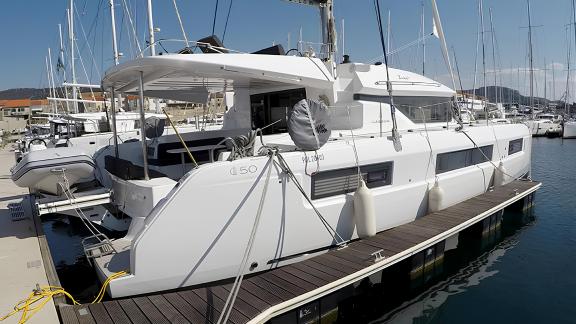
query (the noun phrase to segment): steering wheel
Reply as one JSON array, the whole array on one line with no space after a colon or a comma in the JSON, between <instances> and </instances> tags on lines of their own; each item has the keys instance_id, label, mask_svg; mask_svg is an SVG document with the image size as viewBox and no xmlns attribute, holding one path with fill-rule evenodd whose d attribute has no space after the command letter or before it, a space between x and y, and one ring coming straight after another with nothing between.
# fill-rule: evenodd
<instances>
[{"instance_id":1,"label":"steering wheel","mask_svg":"<svg viewBox=\"0 0 576 324\"><path fill-rule=\"evenodd\" d=\"M30 141L28 144L28 149L30 149L30 146L35 143L42 144L45 146L47 146L45 141L43 139L39 138L35 138L31 140Z\"/></svg>"}]
</instances>

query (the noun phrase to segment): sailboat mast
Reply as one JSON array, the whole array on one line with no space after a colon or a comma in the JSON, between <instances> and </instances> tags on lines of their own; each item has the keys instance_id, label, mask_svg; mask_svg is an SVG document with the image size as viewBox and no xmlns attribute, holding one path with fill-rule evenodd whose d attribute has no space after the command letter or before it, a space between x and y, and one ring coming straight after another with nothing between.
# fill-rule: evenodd
<instances>
[{"instance_id":1,"label":"sailboat mast","mask_svg":"<svg viewBox=\"0 0 576 324\"><path fill-rule=\"evenodd\" d=\"M574 32L575 46L576 44L576 0L572 0L572 8L573 20ZM566 110L567 117L570 117L571 112L570 110L570 106L568 103L567 107L567 112ZM568 75L570 74L570 70L568 70ZM566 101L568 102L568 100Z\"/></svg>"},{"instance_id":2,"label":"sailboat mast","mask_svg":"<svg viewBox=\"0 0 576 324\"><path fill-rule=\"evenodd\" d=\"M530 80L530 112L532 115L533 111L534 101L533 86L534 88L533 79L533 59L532 36L531 14L530 5L530 0L527 0L528 18L528 26L529 56L529 62L530 66L529 70Z\"/></svg>"},{"instance_id":3,"label":"sailboat mast","mask_svg":"<svg viewBox=\"0 0 576 324\"><path fill-rule=\"evenodd\" d=\"M118 48L116 31L115 16L114 0L109 0L110 11L111 21L112 43L115 66L119 64L119 55Z\"/></svg>"},{"instance_id":4,"label":"sailboat mast","mask_svg":"<svg viewBox=\"0 0 576 324\"><path fill-rule=\"evenodd\" d=\"M152 7L152 0L147 0L147 8L148 28L149 35L150 49L150 55L155 57L156 53L155 41L154 30L153 18Z\"/></svg>"},{"instance_id":5,"label":"sailboat mast","mask_svg":"<svg viewBox=\"0 0 576 324\"><path fill-rule=\"evenodd\" d=\"M74 0L70 0L70 6L68 10L69 35L70 49L70 56L71 62L70 62L72 78L72 95L74 110L75 113L78 113L78 100L77 102L78 96L77 89L75 85L77 83L75 67L75 47L74 24Z\"/></svg>"},{"instance_id":6,"label":"sailboat mast","mask_svg":"<svg viewBox=\"0 0 576 324\"><path fill-rule=\"evenodd\" d=\"M497 66L495 52L495 33L493 23L493 14L492 9L490 6L489 10L490 28L491 32L492 52L494 80L495 98L495 103L498 104L499 100L498 100L497 79Z\"/></svg>"},{"instance_id":7,"label":"sailboat mast","mask_svg":"<svg viewBox=\"0 0 576 324\"><path fill-rule=\"evenodd\" d=\"M422 1L421 5L422 9L421 18L421 22L422 52L422 74L424 77L425 73L426 51L426 45L425 24L425 11L424 2Z\"/></svg>"},{"instance_id":8,"label":"sailboat mast","mask_svg":"<svg viewBox=\"0 0 576 324\"><path fill-rule=\"evenodd\" d=\"M546 62L546 58L544 58L544 97L546 103L547 98L547 71ZM546 104L546 106L548 106L547 103Z\"/></svg>"},{"instance_id":9,"label":"sailboat mast","mask_svg":"<svg viewBox=\"0 0 576 324\"><path fill-rule=\"evenodd\" d=\"M480 2L479 8L480 12L481 29L482 51L483 76L484 99L484 109L486 117L487 123L488 121L487 93L486 80L486 71L485 44L485 40L484 36L485 32L484 22L483 1L479 0Z\"/></svg>"},{"instance_id":10,"label":"sailboat mast","mask_svg":"<svg viewBox=\"0 0 576 324\"><path fill-rule=\"evenodd\" d=\"M60 61L62 68L64 81L66 81L65 57L64 52L64 45L63 41L62 28L61 24L58 24L59 35L60 47ZM68 99L68 88L64 86L65 98ZM66 108L69 113L70 110L70 103L67 99L66 104ZM58 71L58 66L57 69Z\"/></svg>"},{"instance_id":11,"label":"sailboat mast","mask_svg":"<svg viewBox=\"0 0 576 324\"><path fill-rule=\"evenodd\" d=\"M387 46L388 51L391 51L391 46L390 42L391 36L391 12L392 11L388 10L388 14L387 29L387 43L386 48Z\"/></svg>"},{"instance_id":12,"label":"sailboat mast","mask_svg":"<svg viewBox=\"0 0 576 324\"><path fill-rule=\"evenodd\" d=\"M51 82L52 88L52 96L57 98L55 84L53 67L51 55L51 48L48 48L48 53L49 73L49 78ZM54 113L57 113L57 103L55 100L54 105Z\"/></svg>"},{"instance_id":13,"label":"sailboat mast","mask_svg":"<svg viewBox=\"0 0 576 324\"><path fill-rule=\"evenodd\" d=\"M49 96L53 98L54 97L56 97L53 94L53 89L50 76L50 72L48 60L48 56L45 57L45 62L47 77L49 93ZM54 102L51 103L52 107L54 113Z\"/></svg>"}]
</instances>

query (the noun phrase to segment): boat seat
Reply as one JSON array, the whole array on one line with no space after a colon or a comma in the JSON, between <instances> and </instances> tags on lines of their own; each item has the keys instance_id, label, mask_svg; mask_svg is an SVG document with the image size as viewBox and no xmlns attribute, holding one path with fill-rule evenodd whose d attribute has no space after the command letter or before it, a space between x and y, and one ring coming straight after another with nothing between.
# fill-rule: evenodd
<instances>
[{"instance_id":1,"label":"boat seat","mask_svg":"<svg viewBox=\"0 0 576 324\"><path fill-rule=\"evenodd\" d=\"M140 180L144 179L144 168L140 166L136 165L129 161L109 155L105 157L105 169L112 174L124 180ZM162 173L155 170L149 169L148 173L150 178L168 177Z\"/></svg>"},{"instance_id":2,"label":"boat seat","mask_svg":"<svg viewBox=\"0 0 576 324\"><path fill-rule=\"evenodd\" d=\"M148 161L150 165L159 166L178 165L182 163L181 156L168 152L177 149L182 149L183 147L180 142L169 142L165 143L160 143L155 147L157 158L149 158ZM194 151L193 156L198 163L207 163L214 159L210 157L210 148L220 143L225 137L216 137L214 138L209 138L197 140L185 141L186 145L191 148L196 147L202 147L206 149ZM185 154L185 163L192 163L189 157Z\"/></svg>"}]
</instances>

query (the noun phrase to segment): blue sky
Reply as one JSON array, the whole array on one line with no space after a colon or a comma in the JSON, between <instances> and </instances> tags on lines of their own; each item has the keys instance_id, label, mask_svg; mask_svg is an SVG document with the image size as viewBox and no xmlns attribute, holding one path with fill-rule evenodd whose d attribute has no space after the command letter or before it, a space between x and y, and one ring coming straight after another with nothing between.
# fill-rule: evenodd
<instances>
[{"instance_id":1,"label":"blue sky","mask_svg":"<svg viewBox=\"0 0 576 324\"><path fill-rule=\"evenodd\" d=\"M0 13L0 37L3 45L0 54L0 89L47 86L45 62L48 47L52 48L54 66L58 52L58 22L66 29L65 11L69 0L20 0L2 2ZM317 42L320 37L317 10L279 0L235 0L233 5L225 41L226 47L249 52L281 42L286 49L289 34L294 48L301 26L306 41ZM486 30L489 30L488 8L492 7L498 50L496 54L503 84L520 90L527 94L527 29L527 17L525 0L484 0ZM566 88L566 48L568 35L564 26L570 22L571 0L531 0L533 25L543 25L534 29L534 44L535 66L542 69L546 58L548 85L552 87L552 68L555 75L555 94L548 88L548 98L559 98ZM86 72L78 59L76 63L79 82L99 83L99 75L113 64L112 57L108 0L76 0L76 37ZM472 88L478 19L477 0L437 0L448 44L456 50L464 88ZM381 54L372 0L336 0L336 17L339 29L341 20L345 20L346 51L355 62L366 62ZM419 35L421 0L381 0L384 18L390 9L392 20L392 50L417 39ZM195 40L211 34L215 0L177 0L188 37ZM155 26L161 28L156 37L165 39L182 38L171 0L153 0ZM129 59L136 53L124 8L123 0L115 0L120 52L124 52L123 62ZM428 38L426 75L448 84L447 71L441 55L438 39ZM392 57L391 66L420 72L421 66L421 51L413 46ZM124 0L130 9L139 40L143 43L146 36L145 0ZM230 0L221 0L215 33L221 37ZM485 33L487 69L493 70L490 33ZM536 71L536 94L544 96L544 71ZM430 1L424 0L427 34L432 31ZM167 50L179 49L181 44L164 42ZM488 85L493 84L493 74L488 74ZM574 38L573 31L569 36L573 46ZM483 75L478 74L480 84ZM478 64L481 72L481 57ZM522 69L518 79L518 68Z\"/></svg>"}]
</instances>

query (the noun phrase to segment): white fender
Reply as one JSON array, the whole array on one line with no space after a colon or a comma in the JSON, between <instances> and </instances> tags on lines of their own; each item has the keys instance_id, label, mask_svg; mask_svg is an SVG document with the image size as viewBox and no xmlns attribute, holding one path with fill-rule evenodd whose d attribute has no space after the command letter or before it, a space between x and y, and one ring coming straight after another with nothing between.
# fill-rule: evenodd
<instances>
[{"instance_id":1,"label":"white fender","mask_svg":"<svg viewBox=\"0 0 576 324\"><path fill-rule=\"evenodd\" d=\"M503 162L500 162L498 166L495 170L494 177L494 185L495 187L499 187L504 185L506 180L506 175L507 171L504 166Z\"/></svg>"},{"instance_id":2,"label":"white fender","mask_svg":"<svg viewBox=\"0 0 576 324\"><path fill-rule=\"evenodd\" d=\"M436 180L433 187L429 190L428 195L428 208L430 213L438 211L442 209L443 209L442 204L443 204L444 196L444 191L439 185L439 184L438 180Z\"/></svg>"},{"instance_id":3,"label":"white fender","mask_svg":"<svg viewBox=\"0 0 576 324\"><path fill-rule=\"evenodd\" d=\"M377 233L376 226L376 220L375 211L372 192L366 185L362 179L358 188L354 194L354 217L356 224L357 233L360 238L363 238L373 236Z\"/></svg>"}]
</instances>

